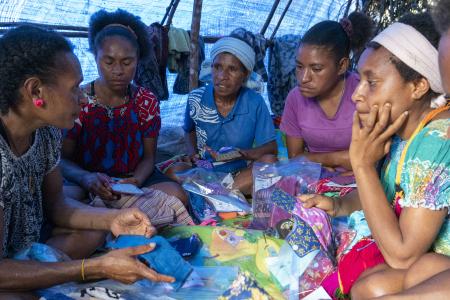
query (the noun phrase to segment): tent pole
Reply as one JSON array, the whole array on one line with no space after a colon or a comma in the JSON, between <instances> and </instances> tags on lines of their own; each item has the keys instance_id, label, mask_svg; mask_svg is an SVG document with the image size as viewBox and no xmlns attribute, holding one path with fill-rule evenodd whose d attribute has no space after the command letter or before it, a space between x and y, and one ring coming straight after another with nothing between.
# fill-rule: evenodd
<instances>
[{"instance_id":1,"label":"tent pole","mask_svg":"<svg viewBox=\"0 0 450 300\"><path fill-rule=\"evenodd\" d=\"M191 91L198 87L198 79L199 57L199 52L200 50L198 44L198 40L200 28L201 15L202 7L202 0L194 0L193 9L192 21L191 28L190 63L189 90Z\"/></svg>"},{"instance_id":2,"label":"tent pole","mask_svg":"<svg viewBox=\"0 0 450 300\"><path fill-rule=\"evenodd\" d=\"M289 1L286 6L280 17L280 18L271 36L269 40L272 41L280 25L292 2L292 0L289 0Z\"/></svg>"},{"instance_id":3,"label":"tent pole","mask_svg":"<svg viewBox=\"0 0 450 300\"><path fill-rule=\"evenodd\" d=\"M349 12L352 2L352 0L348 0L347 3L346 9L344 13L344 16L345 18L348 17Z\"/></svg>"},{"instance_id":4,"label":"tent pole","mask_svg":"<svg viewBox=\"0 0 450 300\"><path fill-rule=\"evenodd\" d=\"M165 15L164 16L160 24L162 24L163 25L165 21L168 16L170 11L172 8L173 4L175 0L171 0L171 1L169 5L166 9Z\"/></svg>"},{"instance_id":5,"label":"tent pole","mask_svg":"<svg viewBox=\"0 0 450 300\"><path fill-rule=\"evenodd\" d=\"M270 23L273 18L275 12L280 2L280 0L275 0L277 1L274 1L273 5L269 14L260 32L260 34L264 36L265 33Z\"/></svg>"},{"instance_id":6,"label":"tent pole","mask_svg":"<svg viewBox=\"0 0 450 300\"><path fill-rule=\"evenodd\" d=\"M176 11L178 5L180 1L181 0L173 0L175 1L169 14L168 17L166 25L166 27L170 28L171 24L172 24L172 20Z\"/></svg>"}]
</instances>

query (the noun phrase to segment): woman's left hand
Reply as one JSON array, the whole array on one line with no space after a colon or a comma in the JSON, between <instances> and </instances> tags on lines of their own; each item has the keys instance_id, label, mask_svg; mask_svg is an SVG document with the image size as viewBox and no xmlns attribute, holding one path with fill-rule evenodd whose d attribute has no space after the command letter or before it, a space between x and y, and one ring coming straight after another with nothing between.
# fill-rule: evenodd
<instances>
[{"instance_id":1,"label":"woman's left hand","mask_svg":"<svg viewBox=\"0 0 450 300\"><path fill-rule=\"evenodd\" d=\"M367 120L361 128L359 114L355 112L353 121L352 134L352 139L349 151L350 159L353 170L363 167L372 167L384 156L389 152L391 143L391 137L399 130L406 120L409 112L402 113L391 125L389 122L391 111L391 103L386 103L380 110L377 105L372 107Z\"/></svg>"},{"instance_id":2,"label":"woman's left hand","mask_svg":"<svg viewBox=\"0 0 450 300\"><path fill-rule=\"evenodd\" d=\"M147 237L151 237L156 233L156 229L152 225L148 217L143 212L136 208L132 208L128 209L123 209L119 211L119 212L113 220L110 226L110 229L114 236L125 235L143 235Z\"/></svg>"}]
</instances>

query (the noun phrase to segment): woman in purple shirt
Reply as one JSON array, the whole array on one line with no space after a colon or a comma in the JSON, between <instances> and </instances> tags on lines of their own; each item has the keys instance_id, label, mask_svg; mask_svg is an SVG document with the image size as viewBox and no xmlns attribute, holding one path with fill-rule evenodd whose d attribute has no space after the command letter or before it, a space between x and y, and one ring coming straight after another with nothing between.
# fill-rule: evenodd
<instances>
[{"instance_id":1,"label":"woman in purple shirt","mask_svg":"<svg viewBox=\"0 0 450 300\"><path fill-rule=\"evenodd\" d=\"M350 61L349 56L351 51L357 53L365 44L371 36L372 30L371 20L363 14L354 12L340 22L332 21L324 21L315 25L306 32L302 39L296 59L296 74L298 86L291 90L287 97L280 127L287 137L287 145L289 158L303 155L309 159L323 164L325 167L351 169L348 152L351 139L352 119L355 108L355 104L351 101L351 96L359 81L359 77L354 73L348 72Z\"/></svg>"}]
</instances>

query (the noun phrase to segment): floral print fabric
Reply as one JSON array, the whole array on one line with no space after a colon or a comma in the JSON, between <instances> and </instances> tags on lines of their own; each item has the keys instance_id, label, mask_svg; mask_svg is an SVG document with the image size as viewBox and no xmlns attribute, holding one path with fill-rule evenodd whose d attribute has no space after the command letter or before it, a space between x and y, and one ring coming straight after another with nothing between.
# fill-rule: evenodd
<instances>
[{"instance_id":1,"label":"floral print fabric","mask_svg":"<svg viewBox=\"0 0 450 300\"><path fill-rule=\"evenodd\" d=\"M448 209L450 205L450 138L449 133L450 123L450 119L440 119L432 122L419 132L416 137L410 145L406 155L402 173L400 186L404 192L404 197L399 201L400 207L427 208L433 210ZM394 199L395 191L395 179L397 168L401 153L407 141L403 141L398 137L394 137L390 153L384 164L381 175L382 183L385 188L386 195L389 200ZM433 246L433 250L438 253L450 256L450 231L449 218L448 215Z\"/></svg>"}]
</instances>

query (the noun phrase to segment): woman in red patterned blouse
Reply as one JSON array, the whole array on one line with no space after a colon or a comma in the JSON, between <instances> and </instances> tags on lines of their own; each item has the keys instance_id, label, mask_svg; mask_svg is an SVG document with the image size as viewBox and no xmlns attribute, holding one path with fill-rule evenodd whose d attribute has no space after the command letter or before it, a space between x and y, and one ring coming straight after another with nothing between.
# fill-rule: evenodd
<instances>
[{"instance_id":1,"label":"woman in red patterned blouse","mask_svg":"<svg viewBox=\"0 0 450 300\"><path fill-rule=\"evenodd\" d=\"M63 174L67 181L65 191L67 195L80 200L85 199L87 191L100 198L108 205L115 207L132 205L125 196L112 190L111 183L115 181L115 177L121 178L120 183L127 183L142 187L150 187L164 192L186 202L186 195L180 185L167 178L154 167L158 136L161 125L160 113L158 100L149 90L132 84L138 62L149 54L149 42L145 26L139 18L125 11L107 12L103 10L96 13L91 17L89 29L89 39L90 49L95 57L98 69L99 77L82 88L83 96L81 113L73 128L66 133L63 145ZM176 210L182 210L177 204ZM137 201L135 196L132 200Z\"/></svg>"}]
</instances>

